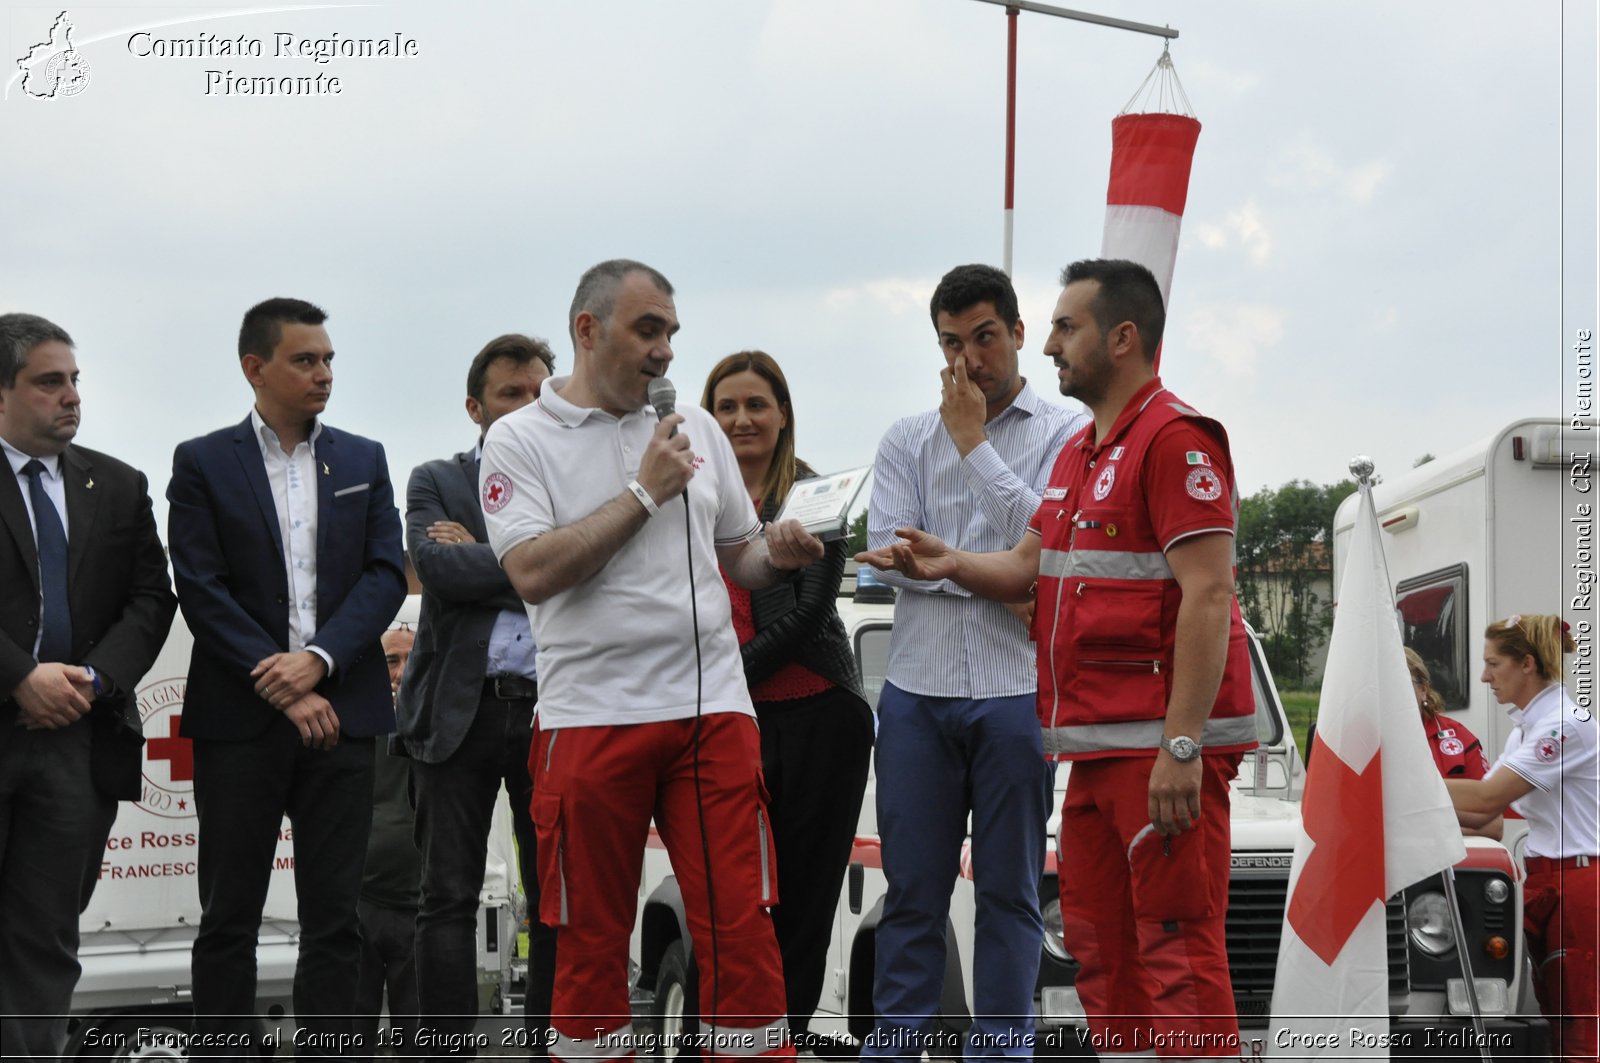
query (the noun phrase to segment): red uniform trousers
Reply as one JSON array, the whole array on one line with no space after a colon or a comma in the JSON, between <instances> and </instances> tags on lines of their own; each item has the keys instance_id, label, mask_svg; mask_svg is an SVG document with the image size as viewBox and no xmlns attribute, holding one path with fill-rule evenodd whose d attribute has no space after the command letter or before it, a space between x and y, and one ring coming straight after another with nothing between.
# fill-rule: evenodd
<instances>
[{"instance_id":1,"label":"red uniform trousers","mask_svg":"<svg viewBox=\"0 0 1600 1063\"><path fill-rule=\"evenodd\" d=\"M1586 866L1574 866L1575 860L1558 861L1531 856L1526 859L1528 874L1524 889L1524 929L1535 971L1535 987L1542 1011L1551 1021L1554 1057L1570 1061L1597 1059L1597 1014L1600 1010L1600 875L1600 859L1590 857Z\"/></svg>"},{"instance_id":2,"label":"red uniform trousers","mask_svg":"<svg viewBox=\"0 0 1600 1063\"><path fill-rule=\"evenodd\" d=\"M695 720L539 731L529 759L533 782L532 814L539 837L540 920L557 928L557 967L552 1009L552 1058L608 1059L633 1055L627 966L645 844L653 815L682 892L695 954L699 955L710 1057L794 1056L788 1037L781 961L768 907L777 901L775 857L760 776L759 732L752 717L718 712L700 720L698 796L695 778ZM716 920L715 969L707 884L708 850ZM710 846L702 845L701 814Z\"/></svg>"},{"instance_id":3,"label":"red uniform trousers","mask_svg":"<svg viewBox=\"0 0 1600 1063\"><path fill-rule=\"evenodd\" d=\"M1241 1050L1225 945L1225 921L1230 863L1229 783L1237 771L1241 754L1204 754L1199 826L1166 840L1153 830L1148 809L1148 788L1154 757L1132 756L1073 761L1062 812L1060 888L1066 947L1082 965L1075 984L1088 1018L1092 1044L1101 1058L1134 1051L1172 1059L1211 1056L1240 1058Z\"/></svg>"}]
</instances>

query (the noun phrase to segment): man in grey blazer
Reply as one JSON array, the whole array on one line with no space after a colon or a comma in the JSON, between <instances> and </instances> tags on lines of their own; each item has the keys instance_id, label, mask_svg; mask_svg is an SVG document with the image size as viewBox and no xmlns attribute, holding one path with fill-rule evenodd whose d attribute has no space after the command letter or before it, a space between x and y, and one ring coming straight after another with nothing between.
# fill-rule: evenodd
<instances>
[{"instance_id":1,"label":"man in grey blazer","mask_svg":"<svg viewBox=\"0 0 1600 1063\"><path fill-rule=\"evenodd\" d=\"M539 894L528 760L537 690L533 642L527 612L488 544L478 488L482 436L495 420L531 403L553 370L553 355L546 343L511 333L494 339L474 357L468 372L466 410L480 431L478 446L453 457L427 462L413 470L407 489L407 545L423 591L419 628L398 696L398 733L414 763L417 843L424 861L416 944L418 995L423 1024L444 1033L468 1032L479 1007L476 973L476 918L493 807L503 780L510 798L522 880L531 912L537 912ZM530 919L530 958L524 1018L531 1050L544 1055L554 969L555 932Z\"/></svg>"}]
</instances>

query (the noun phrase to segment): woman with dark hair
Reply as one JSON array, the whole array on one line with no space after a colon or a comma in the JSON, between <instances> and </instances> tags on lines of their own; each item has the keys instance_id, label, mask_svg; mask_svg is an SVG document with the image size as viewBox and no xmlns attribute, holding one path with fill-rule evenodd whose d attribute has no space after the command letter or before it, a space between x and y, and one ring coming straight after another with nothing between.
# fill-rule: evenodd
<instances>
[{"instance_id":1,"label":"woman with dark hair","mask_svg":"<svg viewBox=\"0 0 1600 1063\"><path fill-rule=\"evenodd\" d=\"M845 540L829 542L824 556L789 581L753 592L727 581L746 677L760 724L762 758L778 864L778 897L773 919L783 963L790 1028L799 1046L808 1047L807 1028L822 991L832 921L851 851L864 791L873 737L872 711L864 699L856 659L835 604L847 554ZM709 375L701 401L730 439L752 502L764 522L772 520L795 481L814 474L795 454L794 418L787 381L775 360L763 351L747 351L722 359Z\"/></svg>"},{"instance_id":2,"label":"woman with dark hair","mask_svg":"<svg viewBox=\"0 0 1600 1063\"><path fill-rule=\"evenodd\" d=\"M1577 704L1562 685L1562 655L1577 649L1566 623L1552 615L1516 615L1489 625L1485 632L1483 680L1516 723L1500 756L1484 780L1449 778L1445 782L1461 823L1476 827L1514 807L1528 822L1523 928L1536 971L1535 986L1543 1013L1551 1020L1556 1056L1569 1060L1597 1058L1597 1014L1600 1010L1600 962L1596 952L1600 926L1600 748L1592 710Z\"/></svg>"}]
</instances>

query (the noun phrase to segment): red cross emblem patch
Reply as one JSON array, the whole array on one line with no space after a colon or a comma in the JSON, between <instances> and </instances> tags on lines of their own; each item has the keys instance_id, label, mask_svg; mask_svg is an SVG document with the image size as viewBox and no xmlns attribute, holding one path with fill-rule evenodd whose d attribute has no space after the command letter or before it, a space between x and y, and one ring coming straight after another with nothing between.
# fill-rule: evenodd
<instances>
[{"instance_id":1,"label":"red cross emblem patch","mask_svg":"<svg viewBox=\"0 0 1600 1063\"><path fill-rule=\"evenodd\" d=\"M1202 501L1212 501L1221 496L1221 483L1215 473L1209 468L1202 466L1195 466L1189 473L1186 479L1186 491L1192 498Z\"/></svg>"},{"instance_id":2,"label":"red cross emblem patch","mask_svg":"<svg viewBox=\"0 0 1600 1063\"><path fill-rule=\"evenodd\" d=\"M1110 492L1113 486L1115 478L1115 464L1108 464L1101 471L1094 485L1093 495L1096 500L1104 500Z\"/></svg>"},{"instance_id":3,"label":"red cross emblem patch","mask_svg":"<svg viewBox=\"0 0 1600 1063\"><path fill-rule=\"evenodd\" d=\"M486 513L497 513L507 505L513 495L513 486L510 478L500 472L492 472L484 480L482 491L482 505Z\"/></svg>"}]
</instances>

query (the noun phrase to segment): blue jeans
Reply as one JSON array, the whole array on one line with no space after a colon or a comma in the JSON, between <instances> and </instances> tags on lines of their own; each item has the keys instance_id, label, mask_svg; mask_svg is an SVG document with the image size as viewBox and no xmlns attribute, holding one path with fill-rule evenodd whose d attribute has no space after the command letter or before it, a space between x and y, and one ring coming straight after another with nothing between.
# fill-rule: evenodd
<instances>
[{"instance_id":1,"label":"blue jeans","mask_svg":"<svg viewBox=\"0 0 1600 1063\"><path fill-rule=\"evenodd\" d=\"M1033 1000L1043 934L1038 891L1043 868L1053 773L1044 759L1033 694L991 699L940 698L910 694L886 683L880 699L876 755L877 811L888 890L876 934L874 1000L878 1021L861 1058L917 1060L938 1006L945 967L945 926L971 811L972 863L977 905L972 993L974 1020L963 1057L1032 1056Z\"/></svg>"}]
</instances>

